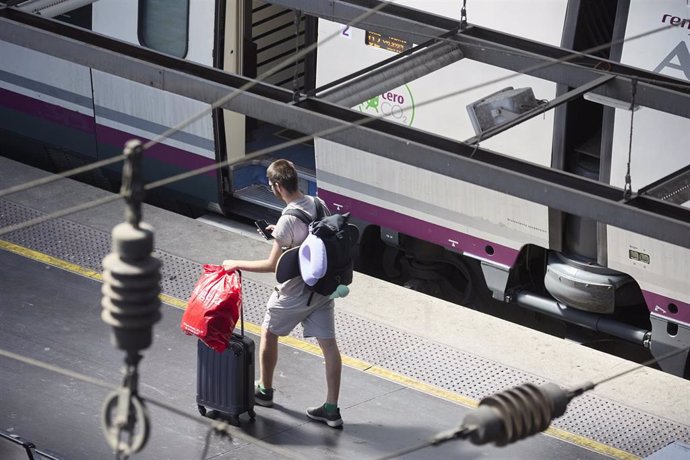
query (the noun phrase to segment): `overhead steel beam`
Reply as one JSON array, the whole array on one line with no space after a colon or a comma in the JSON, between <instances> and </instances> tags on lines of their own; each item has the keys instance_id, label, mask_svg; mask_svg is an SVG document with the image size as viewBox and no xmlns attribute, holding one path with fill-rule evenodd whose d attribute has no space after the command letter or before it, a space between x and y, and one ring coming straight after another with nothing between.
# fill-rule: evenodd
<instances>
[{"instance_id":1,"label":"overhead steel beam","mask_svg":"<svg viewBox=\"0 0 690 460\"><path fill-rule=\"evenodd\" d=\"M211 104L238 89L254 83L253 87L224 104L224 108L300 132L318 136L406 164L618 227L690 249L690 210L646 196L638 196L629 202L622 202L623 190L568 173L522 161L383 120L375 118L319 100L308 99L293 105L290 91L161 54L62 23L15 11L0 8L0 39L12 43L180 95ZM353 126L363 120L367 126Z\"/></svg>"},{"instance_id":2,"label":"overhead steel beam","mask_svg":"<svg viewBox=\"0 0 690 460\"><path fill-rule=\"evenodd\" d=\"M463 54L457 45L450 43L436 43L423 50L409 56L354 79L338 87L318 95L323 100L340 104L345 107L351 107L438 70L463 58Z\"/></svg>"},{"instance_id":3,"label":"overhead steel beam","mask_svg":"<svg viewBox=\"0 0 690 460\"><path fill-rule=\"evenodd\" d=\"M23 3L18 7L19 10L36 14L46 17L51 18L61 15L82 7L93 3L98 0L30 0Z\"/></svg>"},{"instance_id":4,"label":"overhead steel beam","mask_svg":"<svg viewBox=\"0 0 690 460\"><path fill-rule=\"evenodd\" d=\"M573 88L581 86L604 75L619 74L615 78L592 91L631 104L631 78L638 79L636 104L684 117L690 119L690 83L607 60L544 44L474 25L470 25L465 29L453 35L451 39L458 42L465 58L482 62L569 86ZM391 4L377 11L372 10L382 2L377 0L269 0L274 4L298 10L304 13L344 24L350 23L368 13L355 27L401 37L417 44L461 29L459 21Z\"/></svg>"},{"instance_id":5,"label":"overhead steel beam","mask_svg":"<svg viewBox=\"0 0 690 460\"><path fill-rule=\"evenodd\" d=\"M651 196L659 199L665 201L678 204L683 204L690 201L690 164L684 168L673 173L651 184L639 191L639 193Z\"/></svg>"}]
</instances>

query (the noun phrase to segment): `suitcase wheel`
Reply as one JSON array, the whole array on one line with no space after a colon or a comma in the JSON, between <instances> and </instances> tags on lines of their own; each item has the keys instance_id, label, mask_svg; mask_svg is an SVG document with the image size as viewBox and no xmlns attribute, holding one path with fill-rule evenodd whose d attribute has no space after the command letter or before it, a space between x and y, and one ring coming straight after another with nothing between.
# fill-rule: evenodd
<instances>
[{"instance_id":1,"label":"suitcase wheel","mask_svg":"<svg viewBox=\"0 0 690 460\"><path fill-rule=\"evenodd\" d=\"M198 410L201 416L206 416L207 411L205 406L201 405L198 405Z\"/></svg>"},{"instance_id":2,"label":"suitcase wheel","mask_svg":"<svg viewBox=\"0 0 690 460\"><path fill-rule=\"evenodd\" d=\"M253 420L255 419L256 415L255 411L252 409L251 408L248 412L250 419Z\"/></svg>"}]
</instances>

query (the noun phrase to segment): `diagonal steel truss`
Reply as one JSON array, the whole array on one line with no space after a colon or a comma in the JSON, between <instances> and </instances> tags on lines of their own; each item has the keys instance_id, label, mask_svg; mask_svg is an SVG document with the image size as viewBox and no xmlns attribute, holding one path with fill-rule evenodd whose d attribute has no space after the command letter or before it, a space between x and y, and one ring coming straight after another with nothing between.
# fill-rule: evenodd
<instances>
[{"instance_id":1,"label":"diagonal steel truss","mask_svg":"<svg viewBox=\"0 0 690 460\"><path fill-rule=\"evenodd\" d=\"M307 134L315 135L397 161L608 224L690 249L690 210L650 195L640 194L623 201L623 190L565 172L514 159L498 153L363 115L317 98L306 98L294 104L292 92L253 80L164 55L51 20L0 7L0 39L167 91L212 104L234 91L236 95L221 107ZM531 68L528 74L565 84L574 88L601 82L602 77L610 74L593 68L600 59L589 56L580 56L568 62L556 62L573 52L472 26L461 33L451 33L466 57L513 70ZM636 103L690 119L690 84L605 60L615 75L590 91L629 102L631 78L640 78ZM386 26L395 30L403 28L413 34L418 33L420 43L433 34L440 35L459 30L459 22L398 7L386 7L384 11L373 13L360 27L386 32ZM378 2L358 0L299 1L279 0L271 2L318 16L346 22L359 16ZM485 44L480 57L475 45Z\"/></svg>"}]
</instances>

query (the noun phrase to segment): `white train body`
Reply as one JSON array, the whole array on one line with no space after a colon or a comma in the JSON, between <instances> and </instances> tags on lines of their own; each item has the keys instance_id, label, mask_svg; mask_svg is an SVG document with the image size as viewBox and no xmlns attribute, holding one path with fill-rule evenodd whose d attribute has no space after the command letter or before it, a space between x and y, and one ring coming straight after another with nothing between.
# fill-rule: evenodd
<instances>
[{"instance_id":1,"label":"white train body","mask_svg":"<svg viewBox=\"0 0 690 460\"><path fill-rule=\"evenodd\" d=\"M482 261L485 273L505 273L489 283L497 298L504 296L508 273L527 244L556 252L562 248L550 236L548 207L321 139L316 144L317 180L321 194L332 204L383 228L382 238L397 244L396 232L433 243ZM497 83L484 84L515 73L500 68L464 59L352 108L368 114L461 141L475 136L466 106L506 87L531 87L537 99L555 99L557 87L550 82L521 74ZM651 313L653 336L659 340L686 345L690 337L690 250L611 226L598 239L598 263L635 279ZM690 8L684 0L653 2L632 0L629 10L621 63L684 80L690 80ZM634 192L690 164L690 120L648 108L635 110L629 171ZM532 2L528 8L516 1L473 2L468 9L471 23L556 46L562 43L567 1ZM319 26L319 38L317 87L388 58L395 52L365 44L366 31L321 19ZM481 143L481 147L544 166L553 165L554 113L549 111ZM630 143L630 109L615 109L610 156L610 184L624 188ZM461 12L457 1L400 1L411 7L459 19ZM670 28L636 40L637 35L674 23ZM405 30L396 37L404 40ZM327 38L340 32L336 39Z\"/></svg>"}]
</instances>

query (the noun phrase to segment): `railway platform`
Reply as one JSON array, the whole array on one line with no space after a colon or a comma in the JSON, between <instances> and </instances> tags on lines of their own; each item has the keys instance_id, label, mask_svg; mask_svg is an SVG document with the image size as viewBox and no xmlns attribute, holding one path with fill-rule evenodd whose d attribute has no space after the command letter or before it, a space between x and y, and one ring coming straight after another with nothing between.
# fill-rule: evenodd
<instances>
[{"instance_id":1,"label":"railway platform","mask_svg":"<svg viewBox=\"0 0 690 460\"><path fill-rule=\"evenodd\" d=\"M244 415L232 439L209 435L209 426L196 411L196 340L178 329L183 309L204 263L218 263L227 258L263 258L271 247L250 228L213 214L194 220L146 204L142 219L155 227L155 254L162 262L162 320L154 325L154 338L139 367L141 396L161 405L148 404L151 428L148 444L131 458L149 459L236 458L379 458L418 444L440 432L457 426L482 398L527 382L539 385L549 382L571 388L588 381L596 382L635 366L631 362L356 273L349 297L336 300L336 327L344 364L340 403L345 427L336 430L306 418L304 408L322 402L325 392L322 358L314 341L302 339L300 327L280 341L274 408L257 407L254 422ZM101 321L101 261L110 250L110 230L123 220L123 201L117 201L0 235L0 430L32 441L38 449L60 459L97 459L114 457L101 429L101 407L109 391L93 381L120 385L124 354L110 343L110 327ZM688 458L690 439L690 382L647 367L602 384L573 400L547 431L503 447L456 440L410 453L403 458L580 459ZM107 196L108 192L68 179L0 197L0 229ZM243 281L246 330L257 342L264 306L274 284L273 275L244 273ZM50 175L46 172L0 157L0 190ZM165 409L172 406L187 416Z\"/></svg>"}]
</instances>

